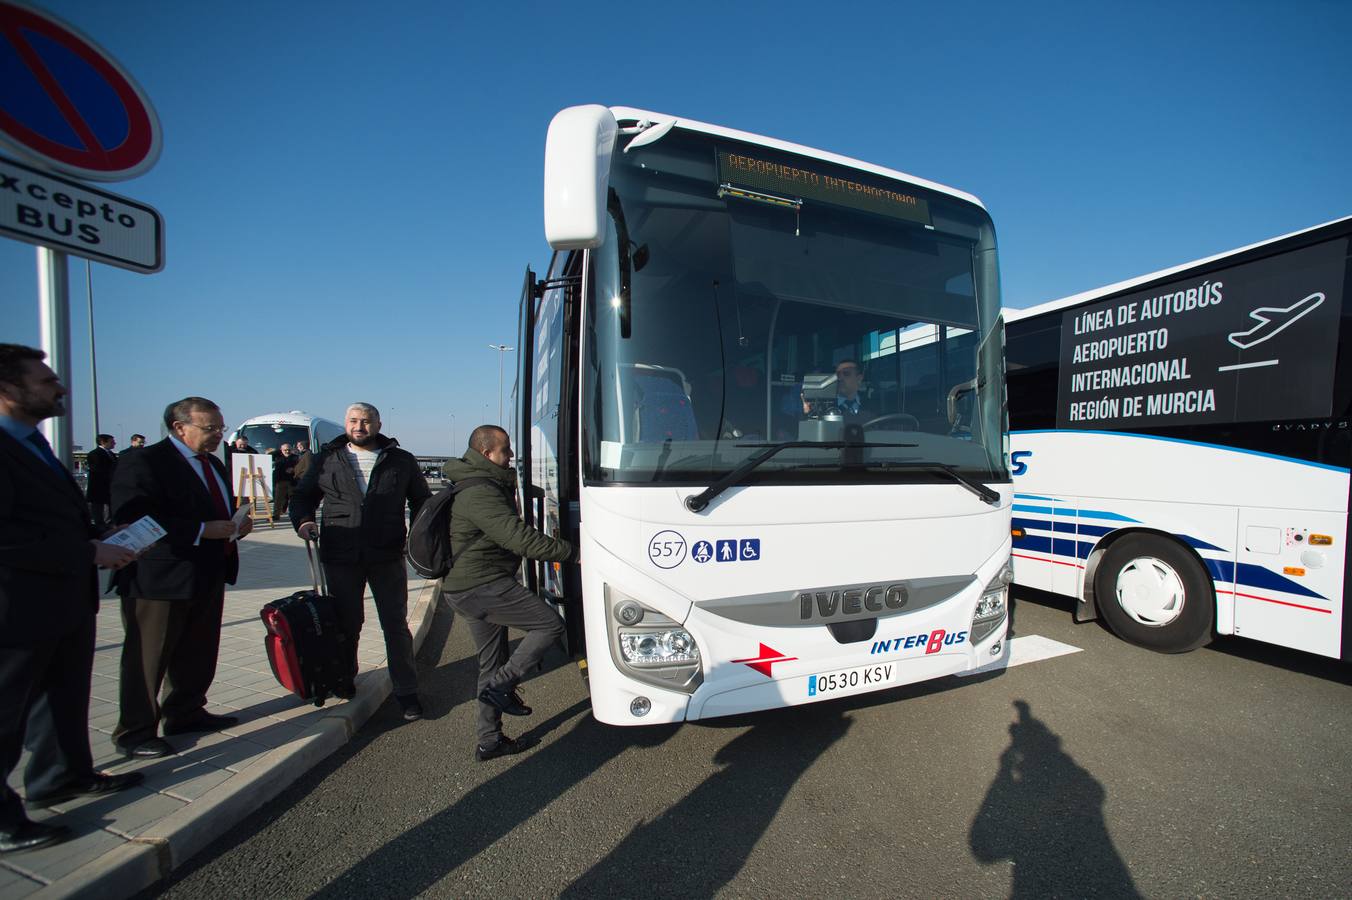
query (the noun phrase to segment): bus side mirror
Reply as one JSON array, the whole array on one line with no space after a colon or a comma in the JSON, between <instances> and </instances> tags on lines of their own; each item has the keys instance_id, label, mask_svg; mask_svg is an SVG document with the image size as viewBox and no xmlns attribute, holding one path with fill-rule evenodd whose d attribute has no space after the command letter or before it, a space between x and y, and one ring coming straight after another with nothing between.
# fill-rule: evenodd
<instances>
[{"instance_id":1,"label":"bus side mirror","mask_svg":"<svg viewBox=\"0 0 1352 900\"><path fill-rule=\"evenodd\" d=\"M549 127L546 141L544 173L544 214L546 238L551 247L557 250L595 249L604 238L610 164L617 133L617 123L609 109L600 105L584 105L565 109L556 114Z\"/></svg>"}]
</instances>

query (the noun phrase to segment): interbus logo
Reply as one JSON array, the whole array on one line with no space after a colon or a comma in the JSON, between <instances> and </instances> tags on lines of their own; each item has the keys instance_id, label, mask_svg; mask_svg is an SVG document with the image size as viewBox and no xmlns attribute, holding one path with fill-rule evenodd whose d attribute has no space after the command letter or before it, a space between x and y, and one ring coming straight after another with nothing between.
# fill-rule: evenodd
<instances>
[{"instance_id":1,"label":"interbus logo","mask_svg":"<svg viewBox=\"0 0 1352 900\"><path fill-rule=\"evenodd\" d=\"M886 610L899 610L905 607L909 599L908 589L905 584L896 583L888 585L874 585L861 588L851 588L822 591L803 591L797 595L801 620L811 620L815 616L821 619L829 619L844 615L858 615L866 612L877 613Z\"/></svg>"}]
</instances>

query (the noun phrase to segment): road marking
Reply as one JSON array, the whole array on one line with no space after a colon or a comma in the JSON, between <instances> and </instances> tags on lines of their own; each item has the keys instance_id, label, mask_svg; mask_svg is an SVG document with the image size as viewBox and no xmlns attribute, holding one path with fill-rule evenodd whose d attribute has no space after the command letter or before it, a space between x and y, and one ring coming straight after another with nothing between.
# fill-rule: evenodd
<instances>
[{"instance_id":1,"label":"road marking","mask_svg":"<svg viewBox=\"0 0 1352 900\"><path fill-rule=\"evenodd\" d=\"M1028 635L1014 638L1007 642L1008 648L1005 654L1000 658L971 671L956 673L961 677L972 676L1002 669L1045 660L1072 653L1081 652L1082 648L1067 644L1039 635Z\"/></svg>"}]
</instances>

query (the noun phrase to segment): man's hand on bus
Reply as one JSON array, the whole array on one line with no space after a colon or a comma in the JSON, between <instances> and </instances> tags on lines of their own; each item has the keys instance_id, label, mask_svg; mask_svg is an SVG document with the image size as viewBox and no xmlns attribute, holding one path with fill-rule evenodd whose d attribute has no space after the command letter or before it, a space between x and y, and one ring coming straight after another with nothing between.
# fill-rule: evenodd
<instances>
[{"instance_id":1,"label":"man's hand on bus","mask_svg":"<svg viewBox=\"0 0 1352 900\"><path fill-rule=\"evenodd\" d=\"M318 531L316 523L312 521L308 521L301 524L297 530L299 535L305 540L310 541L316 538Z\"/></svg>"}]
</instances>

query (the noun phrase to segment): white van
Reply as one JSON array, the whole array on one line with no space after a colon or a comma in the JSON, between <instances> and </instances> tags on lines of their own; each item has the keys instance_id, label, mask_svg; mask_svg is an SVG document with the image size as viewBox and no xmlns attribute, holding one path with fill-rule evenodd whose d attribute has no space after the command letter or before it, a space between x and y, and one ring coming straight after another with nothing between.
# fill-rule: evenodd
<instances>
[{"instance_id":1,"label":"white van","mask_svg":"<svg viewBox=\"0 0 1352 900\"><path fill-rule=\"evenodd\" d=\"M310 449L314 450L344 433L344 427L335 421L311 415L303 411L295 410L288 412L271 413L249 418L242 423L228 437L227 445L232 445L236 437L243 436L259 454L278 449L284 442L293 446L299 441L305 441Z\"/></svg>"}]
</instances>

